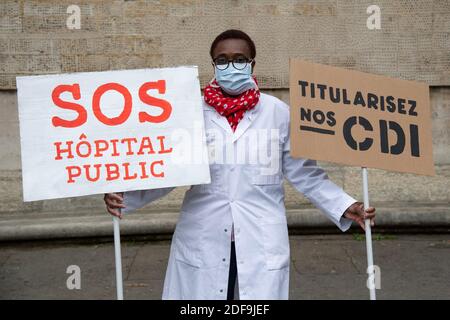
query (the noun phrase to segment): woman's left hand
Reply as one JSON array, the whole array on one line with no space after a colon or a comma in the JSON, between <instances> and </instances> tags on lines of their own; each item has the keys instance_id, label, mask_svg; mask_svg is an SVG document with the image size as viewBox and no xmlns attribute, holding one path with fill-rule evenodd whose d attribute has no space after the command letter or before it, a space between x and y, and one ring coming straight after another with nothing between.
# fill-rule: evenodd
<instances>
[{"instance_id":1,"label":"woman's left hand","mask_svg":"<svg viewBox=\"0 0 450 320\"><path fill-rule=\"evenodd\" d=\"M364 208L364 204L361 202L355 202L346 210L343 216L358 223L364 231L365 229L365 219L370 219L371 224L372 228L374 226L375 214L375 208L373 207L368 207L365 211Z\"/></svg>"}]
</instances>

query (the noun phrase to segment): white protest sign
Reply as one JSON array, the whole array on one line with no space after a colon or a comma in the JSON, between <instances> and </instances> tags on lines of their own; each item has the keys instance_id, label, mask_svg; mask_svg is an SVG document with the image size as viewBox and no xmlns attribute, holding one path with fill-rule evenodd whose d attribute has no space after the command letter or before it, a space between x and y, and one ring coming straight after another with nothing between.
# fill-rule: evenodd
<instances>
[{"instance_id":1,"label":"white protest sign","mask_svg":"<svg viewBox=\"0 0 450 320\"><path fill-rule=\"evenodd\" d=\"M197 66L172 68L129 70L20 77L17 80L22 162L23 192L24 201L50 199L103 193L209 183L210 177Z\"/></svg>"}]
</instances>

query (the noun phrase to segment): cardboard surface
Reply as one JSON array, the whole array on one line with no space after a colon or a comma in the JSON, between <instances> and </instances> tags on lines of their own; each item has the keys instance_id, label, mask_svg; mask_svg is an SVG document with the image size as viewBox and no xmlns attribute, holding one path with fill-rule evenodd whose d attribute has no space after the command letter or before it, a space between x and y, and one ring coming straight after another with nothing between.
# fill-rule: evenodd
<instances>
[{"instance_id":1,"label":"cardboard surface","mask_svg":"<svg viewBox=\"0 0 450 320\"><path fill-rule=\"evenodd\" d=\"M428 175L435 173L432 155L432 145L429 89L427 84L397 79L313 63L291 58L290 64L291 144L291 156L334 162L349 165Z\"/></svg>"}]
</instances>

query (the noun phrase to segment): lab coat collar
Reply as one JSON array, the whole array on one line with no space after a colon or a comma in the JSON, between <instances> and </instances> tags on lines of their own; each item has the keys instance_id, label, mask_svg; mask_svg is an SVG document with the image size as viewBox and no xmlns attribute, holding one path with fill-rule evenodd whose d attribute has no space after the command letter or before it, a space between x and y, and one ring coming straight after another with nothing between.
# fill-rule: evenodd
<instances>
[{"instance_id":1,"label":"lab coat collar","mask_svg":"<svg viewBox=\"0 0 450 320\"><path fill-rule=\"evenodd\" d=\"M233 135L233 133L231 127L228 122L226 118L218 113L213 107L207 106L203 109L207 111L213 112L212 117L211 115L211 120L221 127L227 134L232 135Z\"/></svg>"},{"instance_id":2,"label":"lab coat collar","mask_svg":"<svg viewBox=\"0 0 450 320\"><path fill-rule=\"evenodd\" d=\"M259 113L262 106L261 103L261 98L257 105L252 109L245 112L242 119L239 123L237 127L235 132L233 132L226 118L218 113L214 108L206 104L206 102L203 103L203 110L214 113L211 120L221 127L228 134L232 136L231 140L233 142L237 141L250 126Z\"/></svg>"}]
</instances>

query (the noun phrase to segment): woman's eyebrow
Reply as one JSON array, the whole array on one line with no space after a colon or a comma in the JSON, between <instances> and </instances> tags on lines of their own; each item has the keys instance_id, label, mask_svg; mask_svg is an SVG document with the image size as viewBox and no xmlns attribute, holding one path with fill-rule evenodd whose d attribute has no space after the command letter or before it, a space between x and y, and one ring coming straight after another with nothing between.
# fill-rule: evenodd
<instances>
[{"instance_id":1,"label":"woman's eyebrow","mask_svg":"<svg viewBox=\"0 0 450 320\"><path fill-rule=\"evenodd\" d=\"M221 57L226 57L228 56L224 53L222 53L218 55L215 57L215 59Z\"/></svg>"},{"instance_id":2,"label":"woman's eyebrow","mask_svg":"<svg viewBox=\"0 0 450 320\"><path fill-rule=\"evenodd\" d=\"M222 53L218 55L214 58L214 60L220 57L224 57L226 58L230 57L234 59L235 58L240 57L244 57L248 59L251 59L244 53L234 53L230 55L229 55L225 53Z\"/></svg>"}]
</instances>

